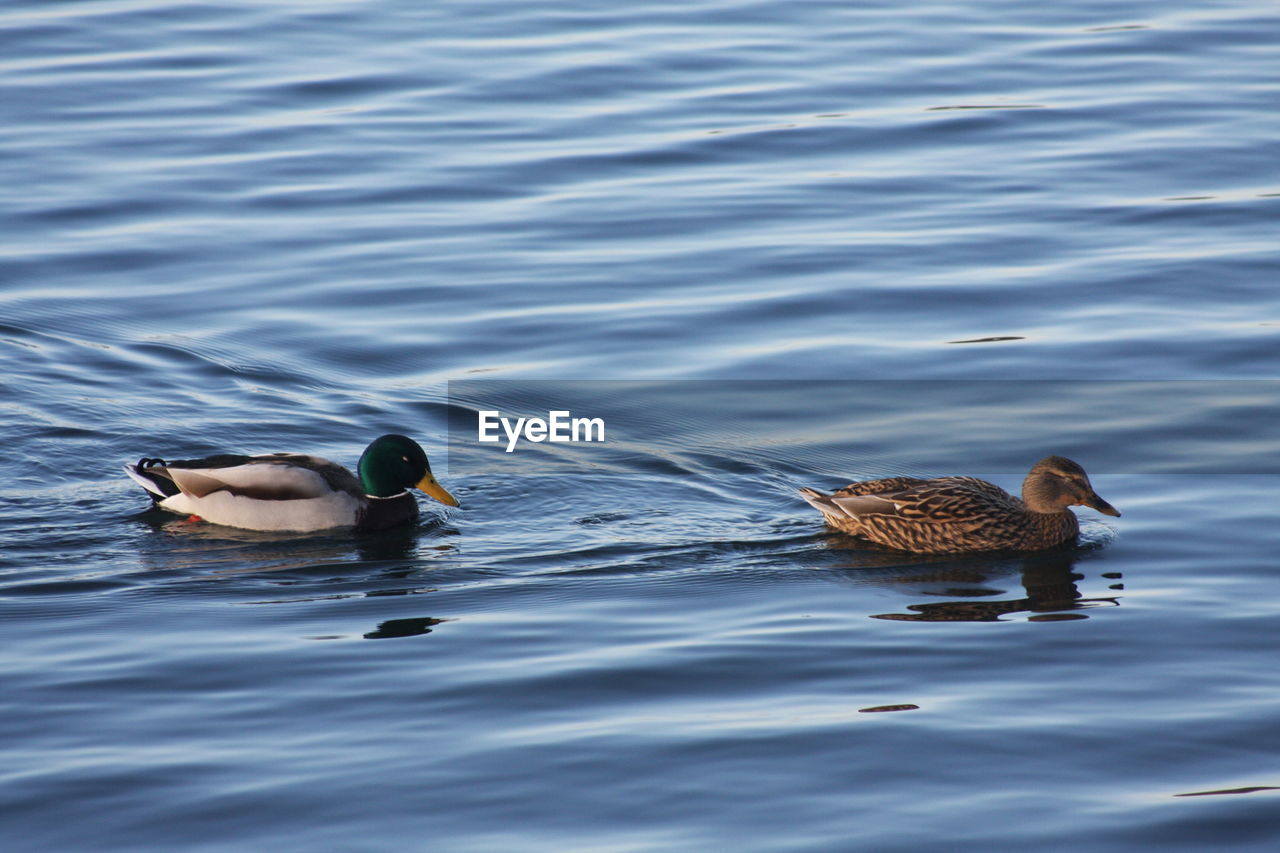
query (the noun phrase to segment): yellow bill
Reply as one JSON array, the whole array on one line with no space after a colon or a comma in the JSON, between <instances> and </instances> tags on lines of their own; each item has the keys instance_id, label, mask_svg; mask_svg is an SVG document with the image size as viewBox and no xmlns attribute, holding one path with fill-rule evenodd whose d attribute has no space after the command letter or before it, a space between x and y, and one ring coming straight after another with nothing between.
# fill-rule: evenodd
<instances>
[{"instance_id":1,"label":"yellow bill","mask_svg":"<svg viewBox=\"0 0 1280 853\"><path fill-rule=\"evenodd\" d=\"M432 474L428 472L416 485L416 488L443 504L456 507L460 505L458 500L454 497L438 483Z\"/></svg>"}]
</instances>

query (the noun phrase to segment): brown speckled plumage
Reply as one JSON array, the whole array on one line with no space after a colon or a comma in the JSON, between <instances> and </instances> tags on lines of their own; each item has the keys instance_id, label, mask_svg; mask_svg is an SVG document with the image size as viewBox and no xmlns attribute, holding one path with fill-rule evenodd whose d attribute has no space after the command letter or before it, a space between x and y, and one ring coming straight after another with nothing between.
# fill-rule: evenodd
<instances>
[{"instance_id":1,"label":"brown speckled plumage","mask_svg":"<svg viewBox=\"0 0 1280 853\"><path fill-rule=\"evenodd\" d=\"M827 495L812 489L800 489L802 496L837 529L892 548L921 553L940 553L997 550L1035 550L1052 547L1074 538L1080 527L1070 505L1085 505L1115 517L1121 514L1095 493L1082 467L1065 457L1051 456L1037 463L1024 481L1022 499L991 483L972 477L948 477L925 479L900 477L855 483Z\"/></svg>"}]
</instances>

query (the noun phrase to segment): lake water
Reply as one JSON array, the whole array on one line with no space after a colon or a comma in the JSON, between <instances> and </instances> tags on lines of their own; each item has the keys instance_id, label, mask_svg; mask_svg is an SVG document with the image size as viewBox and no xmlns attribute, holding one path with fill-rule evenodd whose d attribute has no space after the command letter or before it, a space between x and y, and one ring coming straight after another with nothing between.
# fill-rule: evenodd
<instances>
[{"instance_id":1,"label":"lake water","mask_svg":"<svg viewBox=\"0 0 1280 853\"><path fill-rule=\"evenodd\" d=\"M4 614L0 847L7 851L598 851L1275 850L1280 843L1280 565L1280 290L1276 6L1261 2L987 3L374 1L183 4L153 0L17 1L0 9L0 366L0 604ZM247 533L155 513L119 466L140 457L301 449L352 465L371 437L394 430L418 437L461 509L427 502L418 525L373 536ZM828 531L793 489L896 474L979 474L1015 491L1032 462L1055 452L1077 459L1121 519L1083 510L1079 544L1042 553L922 557L872 548ZM494 444L477 440L479 413L543 417L557 409L605 422L605 442Z\"/></svg>"}]
</instances>

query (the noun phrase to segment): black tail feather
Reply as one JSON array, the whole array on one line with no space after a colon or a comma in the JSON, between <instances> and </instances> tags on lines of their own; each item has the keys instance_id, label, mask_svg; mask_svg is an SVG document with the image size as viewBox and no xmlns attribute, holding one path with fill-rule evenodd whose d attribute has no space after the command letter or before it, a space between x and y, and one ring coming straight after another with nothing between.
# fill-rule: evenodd
<instances>
[{"instance_id":1,"label":"black tail feather","mask_svg":"<svg viewBox=\"0 0 1280 853\"><path fill-rule=\"evenodd\" d=\"M154 485L162 494L157 493L147 490L153 501L157 503L166 498L179 493L179 489L172 479L168 477L164 471L167 464L164 460L159 458L143 457L134 466L128 466L132 473Z\"/></svg>"}]
</instances>

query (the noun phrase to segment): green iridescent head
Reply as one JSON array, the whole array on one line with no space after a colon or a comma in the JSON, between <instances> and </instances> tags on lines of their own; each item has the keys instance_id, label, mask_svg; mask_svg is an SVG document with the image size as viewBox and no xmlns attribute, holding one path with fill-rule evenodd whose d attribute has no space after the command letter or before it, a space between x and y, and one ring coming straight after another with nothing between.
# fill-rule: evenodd
<instances>
[{"instance_id":1,"label":"green iridescent head","mask_svg":"<svg viewBox=\"0 0 1280 853\"><path fill-rule=\"evenodd\" d=\"M431 472L426 454L415 441L402 435L388 434L375 439L366 449L359 460L357 471L365 493L377 497L389 497L414 487L440 502L450 506L458 506L459 502L437 482Z\"/></svg>"}]
</instances>

